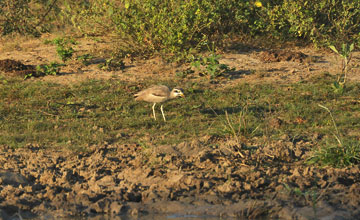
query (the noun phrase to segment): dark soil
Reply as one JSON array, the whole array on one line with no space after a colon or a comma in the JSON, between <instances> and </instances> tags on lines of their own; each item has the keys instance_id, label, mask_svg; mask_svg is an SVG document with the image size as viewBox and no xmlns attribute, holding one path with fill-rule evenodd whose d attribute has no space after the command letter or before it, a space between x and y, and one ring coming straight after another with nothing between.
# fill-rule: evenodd
<instances>
[{"instance_id":1,"label":"dark soil","mask_svg":"<svg viewBox=\"0 0 360 220\"><path fill-rule=\"evenodd\" d=\"M326 168L318 168L304 165L302 161L308 156L307 150L313 143L300 140L296 143L284 139L263 147L239 145L232 141L218 141L211 137L204 137L195 141L172 146L168 145L146 148L136 145L116 145L94 146L87 152L48 149L32 146L20 149L1 147L0 152L0 206L0 216L5 219L20 213L22 217L57 216L90 216L104 214L111 216L130 215L140 217L150 213L173 214L201 216L260 218L301 219L360 219L360 174L359 166L344 169Z\"/></svg>"},{"instance_id":2,"label":"dark soil","mask_svg":"<svg viewBox=\"0 0 360 220\"><path fill-rule=\"evenodd\" d=\"M23 77L29 74L36 74L36 70L35 66L31 65L26 65L18 61L10 59L3 59L5 60L0 60L0 70L2 73L3 71L5 75L16 76L21 76Z\"/></svg>"}]
</instances>

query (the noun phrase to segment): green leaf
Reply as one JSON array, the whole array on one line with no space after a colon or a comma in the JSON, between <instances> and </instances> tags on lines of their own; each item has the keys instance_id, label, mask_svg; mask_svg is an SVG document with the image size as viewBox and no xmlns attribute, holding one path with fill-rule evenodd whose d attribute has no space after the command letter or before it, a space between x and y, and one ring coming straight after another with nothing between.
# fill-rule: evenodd
<instances>
[{"instance_id":1,"label":"green leaf","mask_svg":"<svg viewBox=\"0 0 360 220\"><path fill-rule=\"evenodd\" d=\"M331 45L331 46L328 47L336 53L339 54L338 50L334 47L336 46Z\"/></svg>"},{"instance_id":2,"label":"green leaf","mask_svg":"<svg viewBox=\"0 0 360 220\"><path fill-rule=\"evenodd\" d=\"M352 43L349 48L349 52L352 52L354 48L354 43Z\"/></svg>"},{"instance_id":3,"label":"green leaf","mask_svg":"<svg viewBox=\"0 0 360 220\"><path fill-rule=\"evenodd\" d=\"M345 54L346 54L347 50L347 44L342 44L342 53Z\"/></svg>"}]
</instances>

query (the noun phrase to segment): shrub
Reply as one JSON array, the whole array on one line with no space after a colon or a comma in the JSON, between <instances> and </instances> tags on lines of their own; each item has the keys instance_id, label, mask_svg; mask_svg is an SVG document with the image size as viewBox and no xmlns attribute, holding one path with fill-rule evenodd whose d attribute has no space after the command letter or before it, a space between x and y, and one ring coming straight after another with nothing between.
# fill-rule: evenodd
<instances>
[{"instance_id":1,"label":"shrub","mask_svg":"<svg viewBox=\"0 0 360 220\"><path fill-rule=\"evenodd\" d=\"M322 46L339 45L344 42L359 41L360 37L360 2L347 0L339 1L322 0L317 2L304 0L297 1L283 0L261 1L211 0L206 1L192 0L187 1L171 0L162 1L158 0L123 0L119 1L107 0L92 0L77 11L78 18L88 17L87 22L102 24L104 29L111 30L112 26L114 33L122 39L126 39L128 45L127 50L131 49L138 50L148 53L158 52L177 55L190 53L195 50L206 48L210 42L215 42L218 46L231 35L266 36L286 41L296 39ZM72 18L75 26L81 27L81 19Z\"/></svg>"},{"instance_id":2,"label":"shrub","mask_svg":"<svg viewBox=\"0 0 360 220\"><path fill-rule=\"evenodd\" d=\"M22 34L30 34L35 36L39 36L42 32L49 31L51 26L51 21L59 11L59 9L55 3L58 1L52 0L16 0L18 1L10 0L2 0L0 3L0 34L5 35L15 32Z\"/></svg>"},{"instance_id":3,"label":"shrub","mask_svg":"<svg viewBox=\"0 0 360 220\"><path fill-rule=\"evenodd\" d=\"M113 5L114 1L110 0L86 0L88 1L78 0L73 1L67 0L63 0L62 9L63 9L59 15L61 22L65 25L71 25L76 28L76 31L79 31L84 34L89 35L103 35L113 31L113 24L111 21L111 17L113 14L114 7Z\"/></svg>"},{"instance_id":4,"label":"shrub","mask_svg":"<svg viewBox=\"0 0 360 220\"><path fill-rule=\"evenodd\" d=\"M233 36L252 38L259 36L287 41L292 40L301 40L306 43L313 43L319 46L340 45L347 43L360 42L360 1L344 0L340 1L328 0L313 1L305 0L294 1L286 0L246 0L242 1L234 0L189 0L185 1L175 0L88 0L84 1L56 0L21 0L17 1L3 0L0 4L0 30L3 35L13 32L26 33L38 33L49 30L52 26L65 27L73 26L84 35L102 35L111 34L112 38L120 45L119 50L127 51L120 54L135 53L146 53L150 54L158 52L169 55L179 55L184 56L197 50L206 49L209 44L214 42L218 48L223 42Z\"/></svg>"},{"instance_id":5,"label":"shrub","mask_svg":"<svg viewBox=\"0 0 360 220\"><path fill-rule=\"evenodd\" d=\"M274 37L281 38L287 40L292 38L301 39L307 42L316 43L314 44L322 46L333 45L340 45L344 43L356 41L360 39L360 2L350 0L336 1L328 0L314 1L302 0L296 1L284 0L280 4L272 5L268 4L267 6L262 8L262 14L260 21L263 21L266 32Z\"/></svg>"},{"instance_id":6,"label":"shrub","mask_svg":"<svg viewBox=\"0 0 360 220\"><path fill-rule=\"evenodd\" d=\"M180 1L144 0L137 0L129 2L123 1L124 5L118 8L113 17L113 21L116 27L117 33L123 37L129 37L136 42L144 46L147 51L163 51L169 53L174 53L191 48L196 47L202 42L207 42L210 30L215 21L219 19L219 14L210 9L213 7L208 1L201 2L192 0L184 2Z\"/></svg>"}]
</instances>

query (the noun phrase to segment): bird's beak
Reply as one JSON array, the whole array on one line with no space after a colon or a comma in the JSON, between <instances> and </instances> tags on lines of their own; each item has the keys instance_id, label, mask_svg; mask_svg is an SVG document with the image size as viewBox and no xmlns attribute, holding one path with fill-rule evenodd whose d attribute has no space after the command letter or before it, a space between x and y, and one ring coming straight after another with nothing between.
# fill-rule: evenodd
<instances>
[{"instance_id":1,"label":"bird's beak","mask_svg":"<svg viewBox=\"0 0 360 220\"><path fill-rule=\"evenodd\" d=\"M183 94L179 95L183 98L185 98L185 95Z\"/></svg>"}]
</instances>

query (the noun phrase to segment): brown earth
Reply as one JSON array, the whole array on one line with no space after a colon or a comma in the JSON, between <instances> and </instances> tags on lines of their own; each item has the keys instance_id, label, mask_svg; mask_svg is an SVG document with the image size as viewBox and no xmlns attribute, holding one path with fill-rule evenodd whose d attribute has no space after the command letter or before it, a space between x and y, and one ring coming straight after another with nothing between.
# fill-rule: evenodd
<instances>
[{"instance_id":1,"label":"brown earth","mask_svg":"<svg viewBox=\"0 0 360 220\"><path fill-rule=\"evenodd\" d=\"M194 219L207 217L231 219L248 218L305 219L360 219L360 166L355 166L343 169L329 168L320 168L302 164L309 155L308 149L314 146L318 138L315 134L312 140L291 140L285 135L281 140L262 146L255 144L241 145L231 140L224 141L208 136L176 145L153 146L146 148L136 145L113 145L91 146L87 152L76 152L62 149L42 148L31 145L19 150L0 145L0 219L45 217L56 218L72 216L84 216L96 219L97 214L107 215L111 219L121 219L124 215L139 218L157 214ZM325 72L335 74L339 71L340 61L333 53L306 48L294 48L288 52L267 50L235 51L222 54L221 62L237 69L219 85L225 87L244 82L251 83L260 83L265 82L284 83L295 82ZM29 79L69 84L94 78L109 79L114 76L119 80L137 82L151 78L155 75L165 78L171 77L186 67L165 63L159 58L145 60L126 60L126 69L122 71L101 71L94 65L87 66L76 64L62 68L62 75ZM34 65L47 63L58 59L54 54L54 46L43 45L40 40L29 40L15 46L16 50L8 49L15 47L4 43L0 55L0 60L10 59L21 62L7 61L0 61L0 74L19 70L13 66ZM356 52L353 58L353 68L349 75L349 80L359 80L359 67L360 53ZM93 43L89 41L83 41L78 46L77 51L91 51L99 47L106 47L106 43ZM196 76L185 80L197 80ZM282 121L273 121L274 126ZM7 70L9 62L13 63Z\"/></svg>"},{"instance_id":2,"label":"brown earth","mask_svg":"<svg viewBox=\"0 0 360 220\"><path fill-rule=\"evenodd\" d=\"M282 140L263 147L251 146L243 146L242 155L236 152L237 144L231 141L219 142L210 137L203 137L188 143L184 143L174 146L165 145L146 149L136 145L116 145L92 146L88 152L76 152L63 150L47 149L31 146L20 149L1 147L0 160L0 213L5 219L19 212L24 217L29 217L49 215L58 217L79 215L90 216L97 214L108 214L114 218L120 215L142 216L148 213L174 214L197 216L204 216L260 218L262 217L286 219L352 219L360 217L360 171L358 166L344 169L308 167L299 162L307 157L306 150L313 142L300 141L296 143L289 141L286 137Z\"/></svg>"}]
</instances>

